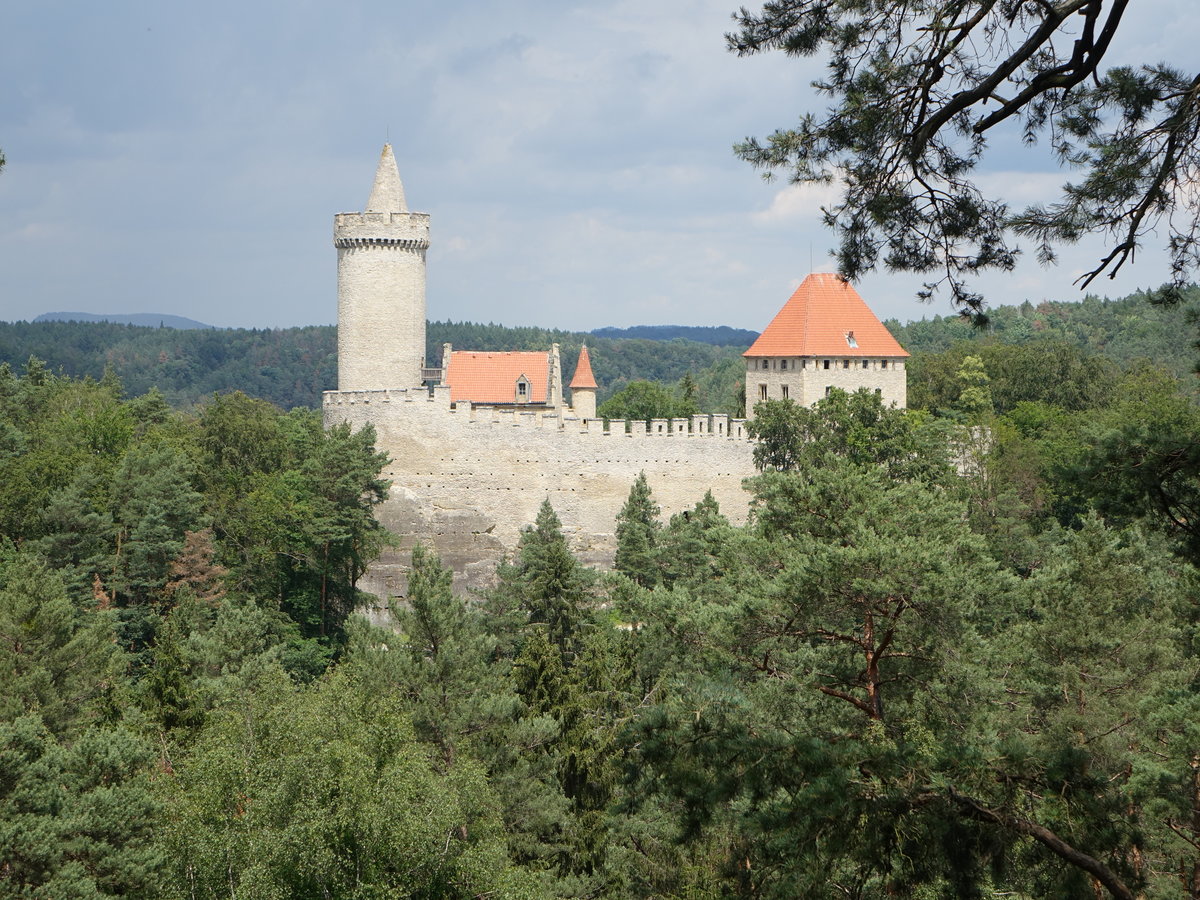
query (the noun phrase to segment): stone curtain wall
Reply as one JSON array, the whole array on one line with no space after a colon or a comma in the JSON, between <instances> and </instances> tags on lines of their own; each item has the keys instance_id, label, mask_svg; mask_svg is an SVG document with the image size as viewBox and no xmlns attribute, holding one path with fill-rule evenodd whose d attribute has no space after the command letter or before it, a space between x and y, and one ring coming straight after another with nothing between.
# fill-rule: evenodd
<instances>
[{"instance_id":1,"label":"stone curtain wall","mask_svg":"<svg viewBox=\"0 0 1200 900\"><path fill-rule=\"evenodd\" d=\"M754 474L752 447L741 422L722 415L652 421L650 430L636 421L630 434L616 421L606 433L601 420L585 420L549 413L451 407L447 388L438 388L432 396L425 390L327 392L324 396L325 426L348 421L355 430L371 423L377 431L377 446L393 459L385 474L393 482L389 498L376 512L381 523L400 538L400 546L373 565L359 587L382 598L405 594L409 552L417 540L435 549L455 574L456 590L479 590L491 584L500 558L516 549L521 529L533 522L542 500L550 499L573 549L584 564L610 566L615 550L615 519L639 471L644 471L664 518L694 506L709 489L732 522L745 522L750 497L742 488L743 479Z\"/></svg>"}]
</instances>

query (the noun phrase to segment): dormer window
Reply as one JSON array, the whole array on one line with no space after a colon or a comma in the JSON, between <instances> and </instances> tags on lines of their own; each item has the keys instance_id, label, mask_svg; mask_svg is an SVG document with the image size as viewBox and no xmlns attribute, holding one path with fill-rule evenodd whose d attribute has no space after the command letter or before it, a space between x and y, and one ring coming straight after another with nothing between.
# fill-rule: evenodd
<instances>
[{"instance_id":1,"label":"dormer window","mask_svg":"<svg viewBox=\"0 0 1200 900\"><path fill-rule=\"evenodd\" d=\"M515 398L515 402L520 403L529 402L531 393L529 380L523 375L518 378L516 383Z\"/></svg>"},{"instance_id":2,"label":"dormer window","mask_svg":"<svg viewBox=\"0 0 1200 900\"><path fill-rule=\"evenodd\" d=\"M849 347L852 348L857 348L858 346L855 336L853 331L849 331L845 333L845 338Z\"/></svg>"}]
</instances>

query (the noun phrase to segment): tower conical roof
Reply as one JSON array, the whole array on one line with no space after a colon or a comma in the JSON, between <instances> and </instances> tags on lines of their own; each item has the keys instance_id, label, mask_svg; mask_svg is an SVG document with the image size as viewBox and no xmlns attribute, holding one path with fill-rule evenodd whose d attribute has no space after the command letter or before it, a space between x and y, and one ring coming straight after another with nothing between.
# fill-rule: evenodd
<instances>
[{"instance_id":1,"label":"tower conical roof","mask_svg":"<svg viewBox=\"0 0 1200 900\"><path fill-rule=\"evenodd\" d=\"M808 275L759 337L743 355L747 357L818 356L886 357L893 358L909 356L849 283L832 273L813 273Z\"/></svg>"},{"instance_id":2,"label":"tower conical roof","mask_svg":"<svg viewBox=\"0 0 1200 900\"><path fill-rule=\"evenodd\" d=\"M575 372L569 386L572 390L583 389L598 389L590 363L590 358L587 347L582 345Z\"/></svg>"},{"instance_id":3,"label":"tower conical roof","mask_svg":"<svg viewBox=\"0 0 1200 900\"><path fill-rule=\"evenodd\" d=\"M408 212L401 181L391 145L385 144L382 151L370 197L365 211L380 213Z\"/></svg>"}]
</instances>

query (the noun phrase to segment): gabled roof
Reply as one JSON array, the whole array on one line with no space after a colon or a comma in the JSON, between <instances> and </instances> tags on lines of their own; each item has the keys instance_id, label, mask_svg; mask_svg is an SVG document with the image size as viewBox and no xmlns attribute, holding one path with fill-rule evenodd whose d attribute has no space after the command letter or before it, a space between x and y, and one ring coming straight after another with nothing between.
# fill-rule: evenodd
<instances>
[{"instance_id":1,"label":"gabled roof","mask_svg":"<svg viewBox=\"0 0 1200 900\"><path fill-rule=\"evenodd\" d=\"M524 376L531 385L527 402L546 404L549 366L549 355L545 352L498 352L452 351L443 378L450 387L451 402L467 401L485 404L512 404L515 398L517 380Z\"/></svg>"},{"instance_id":2,"label":"gabled roof","mask_svg":"<svg viewBox=\"0 0 1200 900\"><path fill-rule=\"evenodd\" d=\"M812 273L805 279L754 343L743 355L747 357L820 356L859 357L905 357L910 356L883 325L851 285L832 273Z\"/></svg>"},{"instance_id":3,"label":"gabled roof","mask_svg":"<svg viewBox=\"0 0 1200 900\"><path fill-rule=\"evenodd\" d=\"M572 390L581 389L598 389L590 363L590 358L587 346L582 345L575 372L569 386Z\"/></svg>"}]
</instances>

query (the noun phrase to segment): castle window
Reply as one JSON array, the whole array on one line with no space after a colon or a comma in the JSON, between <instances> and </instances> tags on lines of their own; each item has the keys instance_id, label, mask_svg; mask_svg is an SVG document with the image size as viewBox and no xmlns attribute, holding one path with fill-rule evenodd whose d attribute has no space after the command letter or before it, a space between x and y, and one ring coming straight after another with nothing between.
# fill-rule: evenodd
<instances>
[{"instance_id":1,"label":"castle window","mask_svg":"<svg viewBox=\"0 0 1200 900\"><path fill-rule=\"evenodd\" d=\"M782 399L786 400L789 399L789 385L782 385Z\"/></svg>"},{"instance_id":2,"label":"castle window","mask_svg":"<svg viewBox=\"0 0 1200 900\"><path fill-rule=\"evenodd\" d=\"M765 370L770 368L770 363L768 359L763 359L761 364L761 368Z\"/></svg>"},{"instance_id":3,"label":"castle window","mask_svg":"<svg viewBox=\"0 0 1200 900\"><path fill-rule=\"evenodd\" d=\"M766 384L759 384L759 400L763 401L767 400L767 391L768 389Z\"/></svg>"},{"instance_id":4,"label":"castle window","mask_svg":"<svg viewBox=\"0 0 1200 900\"><path fill-rule=\"evenodd\" d=\"M830 396L831 390L832 390L832 386L826 386L825 391L825 395L826 397Z\"/></svg>"},{"instance_id":5,"label":"castle window","mask_svg":"<svg viewBox=\"0 0 1200 900\"><path fill-rule=\"evenodd\" d=\"M869 368L869 360L863 358L862 365L863 369Z\"/></svg>"},{"instance_id":6,"label":"castle window","mask_svg":"<svg viewBox=\"0 0 1200 900\"><path fill-rule=\"evenodd\" d=\"M886 359L882 359L884 360L881 360L881 369L886 369L888 365L888 361Z\"/></svg>"},{"instance_id":7,"label":"castle window","mask_svg":"<svg viewBox=\"0 0 1200 900\"><path fill-rule=\"evenodd\" d=\"M848 369L850 363L849 359L844 359L843 362L843 369Z\"/></svg>"},{"instance_id":8,"label":"castle window","mask_svg":"<svg viewBox=\"0 0 1200 900\"><path fill-rule=\"evenodd\" d=\"M826 370L830 369L830 360L827 359L823 361L823 368Z\"/></svg>"},{"instance_id":9,"label":"castle window","mask_svg":"<svg viewBox=\"0 0 1200 900\"><path fill-rule=\"evenodd\" d=\"M782 359L779 364L780 370L787 370L787 359Z\"/></svg>"},{"instance_id":10,"label":"castle window","mask_svg":"<svg viewBox=\"0 0 1200 900\"><path fill-rule=\"evenodd\" d=\"M845 338L849 347L852 348L856 348L858 347L856 339L853 331L849 331L845 334Z\"/></svg>"},{"instance_id":11,"label":"castle window","mask_svg":"<svg viewBox=\"0 0 1200 900\"><path fill-rule=\"evenodd\" d=\"M806 369L806 360L802 359L800 362L800 365L801 369Z\"/></svg>"}]
</instances>

